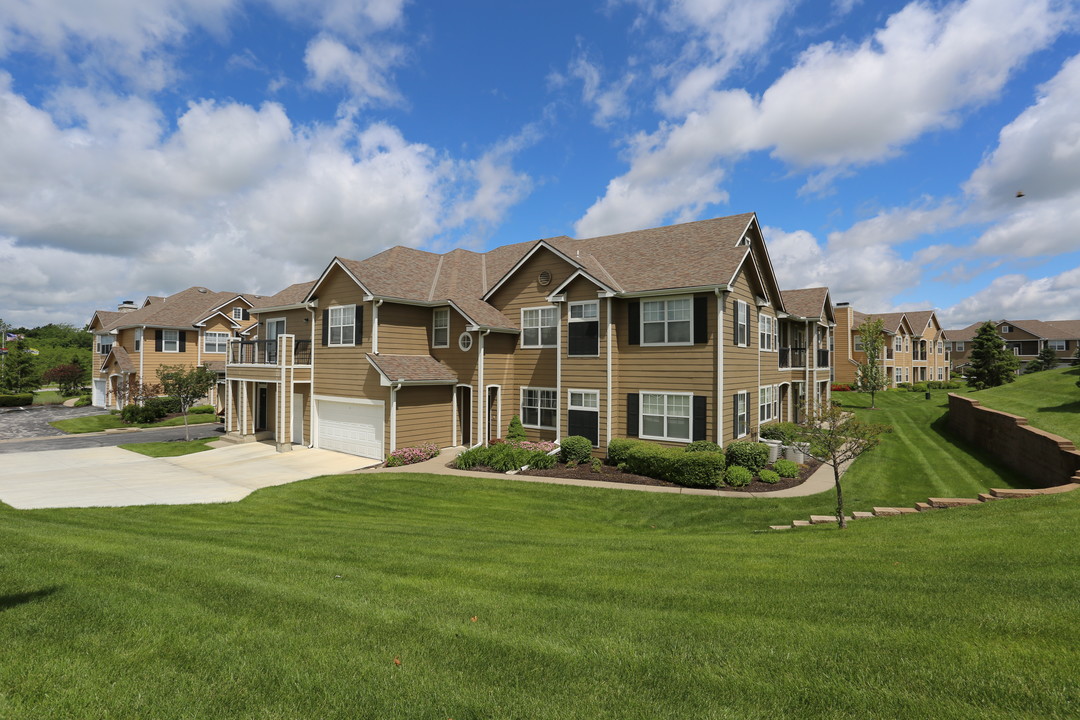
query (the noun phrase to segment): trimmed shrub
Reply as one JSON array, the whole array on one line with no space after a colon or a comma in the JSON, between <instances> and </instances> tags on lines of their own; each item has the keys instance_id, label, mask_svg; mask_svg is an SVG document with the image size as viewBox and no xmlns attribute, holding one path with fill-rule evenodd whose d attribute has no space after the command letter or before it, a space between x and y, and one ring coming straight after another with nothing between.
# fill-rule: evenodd
<instances>
[{"instance_id":1,"label":"trimmed shrub","mask_svg":"<svg viewBox=\"0 0 1080 720\"><path fill-rule=\"evenodd\" d=\"M774 484L780 482L780 475L775 471L767 469L764 469L759 472L758 476L761 481L770 484Z\"/></svg>"},{"instance_id":2,"label":"trimmed shrub","mask_svg":"<svg viewBox=\"0 0 1080 720\"><path fill-rule=\"evenodd\" d=\"M533 455L529 463L531 468L540 469L548 469L553 468L556 464L557 460L556 456L543 453L538 453Z\"/></svg>"},{"instance_id":3,"label":"trimmed shrub","mask_svg":"<svg viewBox=\"0 0 1080 720\"><path fill-rule=\"evenodd\" d=\"M728 444L725 451L728 464L732 466L738 466L743 467L750 471L751 475L755 474L767 465L769 453L768 446L763 443L744 441L736 441Z\"/></svg>"},{"instance_id":4,"label":"trimmed shrub","mask_svg":"<svg viewBox=\"0 0 1080 720\"><path fill-rule=\"evenodd\" d=\"M704 488L714 488L718 486L724 477L725 457L723 453L711 452L681 452L677 451L669 451L665 480L685 487Z\"/></svg>"},{"instance_id":5,"label":"trimmed shrub","mask_svg":"<svg viewBox=\"0 0 1080 720\"><path fill-rule=\"evenodd\" d=\"M661 479L666 479L672 454L680 451L676 451L648 442L637 441L631 447L621 462L625 467L626 471L635 474Z\"/></svg>"},{"instance_id":6,"label":"trimmed shrub","mask_svg":"<svg viewBox=\"0 0 1080 720\"><path fill-rule=\"evenodd\" d=\"M590 462L590 468L592 472L596 473L600 473L603 466L603 462L598 458L593 458Z\"/></svg>"},{"instance_id":7,"label":"trimmed shrub","mask_svg":"<svg viewBox=\"0 0 1080 720\"><path fill-rule=\"evenodd\" d=\"M753 478L751 471L744 467L740 466L729 466L724 473L724 481L726 485L733 487L742 487L750 484Z\"/></svg>"},{"instance_id":8,"label":"trimmed shrub","mask_svg":"<svg viewBox=\"0 0 1080 720\"><path fill-rule=\"evenodd\" d=\"M799 465L793 461L782 459L776 461L773 465L774 470L780 477L787 478L797 478L800 471Z\"/></svg>"},{"instance_id":9,"label":"trimmed shrub","mask_svg":"<svg viewBox=\"0 0 1080 720\"><path fill-rule=\"evenodd\" d=\"M435 457L439 454L439 448L433 443L426 443L420 446L400 448L391 452L385 464L388 467L397 467L422 462Z\"/></svg>"},{"instance_id":10,"label":"trimmed shrub","mask_svg":"<svg viewBox=\"0 0 1080 720\"><path fill-rule=\"evenodd\" d=\"M919 393L923 393L927 392L929 388L925 382L919 382L921 383L916 383L909 389L913 392Z\"/></svg>"},{"instance_id":11,"label":"trimmed shrub","mask_svg":"<svg viewBox=\"0 0 1080 720\"><path fill-rule=\"evenodd\" d=\"M30 406L33 401L33 393L24 393L26 394L0 395L0 407L15 407Z\"/></svg>"},{"instance_id":12,"label":"trimmed shrub","mask_svg":"<svg viewBox=\"0 0 1080 720\"><path fill-rule=\"evenodd\" d=\"M796 423L788 422L776 422L761 426L759 429L759 435L762 439L779 440L785 445L791 445L798 441L802 431Z\"/></svg>"},{"instance_id":13,"label":"trimmed shrub","mask_svg":"<svg viewBox=\"0 0 1080 720\"><path fill-rule=\"evenodd\" d=\"M456 469L469 470L484 463L481 462L481 453L487 448L477 447L464 450L455 459L453 464Z\"/></svg>"},{"instance_id":14,"label":"trimmed shrub","mask_svg":"<svg viewBox=\"0 0 1080 720\"><path fill-rule=\"evenodd\" d=\"M898 383L896 387L899 389L903 389L907 390L911 388L911 383L905 382L900 382L902 383Z\"/></svg>"},{"instance_id":15,"label":"trimmed shrub","mask_svg":"<svg viewBox=\"0 0 1080 720\"><path fill-rule=\"evenodd\" d=\"M627 456L636 446L648 444L640 440L625 438L617 438L610 441L607 448L607 456L610 464L618 465L626 461Z\"/></svg>"},{"instance_id":16,"label":"trimmed shrub","mask_svg":"<svg viewBox=\"0 0 1080 720\"><path fill-rule=\"evenodd\" d=\"M561 440L559 456L561 462L566 463L572 461L576 463L582 463L587 462L591 459L592 445L591 441L587 438L580 436L569 436Z\"/></svg>"},{"instance_id":17,"label":"trimmed shrub","mask_svg":"<svg viewBox=\"0 0 1080 720\"><path fill-rule=\"evenodd\" d=\"M75 407L84 407L92 405L92 396L88 394L79 397L73 405Z\"/></svg>"},{"instance_id":18,"label":"trimmed shrub","mask_svg":"<svg viewBox=\"0 0 1080 720\"><path fill-rule=\"evenodd\" d=\"M211 405L200 405L196 406L193 406L187 411L191 414L214 414L216 411L215 407Z\"/></svg>"},{"instance_id":19,"label":"trimmed shrub","mask_svg":"<svg viewBox=\"0 0 1080 720\"><path fill-rule=\"evenodd\" d=\"M852 387L847 384L832 384L831 389L834 392L845 392L852 391Z\"/></svg>"},{"instance_id":20,"label":"trimmed shrub","mask_svg":"<svg viewBox=\"0 0 1080 720\"><path fill-rule=\"evenodd\" d=\"M511 442L526 440L527 436L519 416L515 414L510 421L506 435L506 441Z\"/></svg>"},{"instance_id":21,"label":"trimmed shrub","mask_svg":"<svg viewBox=\"0 0 1080 720\"><path fill-rule=\"evenodd\" d=\"M179 401L176 398L167 396L148 398L144 403L144 407L151 407L156 408L160 415L159 419L168 414L173 414L181 412Z\"/></svg>"},{"instance_id":22,"label":"trimmed shrub","mask_svg":"<svg viewBox=\"0 0 1080 720\"><path fill-rule=\"evenodd\" d=\"M121 418L125 423L132 424L144 424L153 423L158 421L165 417L166 413L161 409L159 405L148 402L143 405L130 404L124 407L120 413Z\"/></svg>"},{"instance_id":23,"label":"trimmed shrub","mask_svg":"<svg viewBox=\"0 0 1080 720\"><path fill-rule=\"evenodd\" d=\"M685 452L705 452L722 453L723 451L720 445L714 442L705 440L699 440L689 443L685 448Z\"/></svg>"}]
</instances>

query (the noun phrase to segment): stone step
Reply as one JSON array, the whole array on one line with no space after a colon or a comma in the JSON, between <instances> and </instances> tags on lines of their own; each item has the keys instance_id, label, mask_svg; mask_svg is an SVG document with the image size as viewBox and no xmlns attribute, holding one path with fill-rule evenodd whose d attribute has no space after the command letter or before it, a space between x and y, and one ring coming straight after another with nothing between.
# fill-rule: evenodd
<instances>
[{"instance_id":1,"label":"stone step","mask_svg":"<svg viewBox=\"0 0 1080 720\"><path fill-rule=\"evenodd\" d=\"M837 519L835 515L810 515L810 524L827 524L836 522Z\"/></svg>"},{"instance_id":2,"label":"stone step","mask_svg":"<svg viewBox=\"0 0 1080 720\"><path fill-rule=\"evenodd\" d=\"M917 502L914 506L916 510L921 512L933 509L933 506L928 503L922 502Z\"/></svg>"},{"instance_id":3,"label":"stone step","mask_svg":"<svg viewBox=\"0 0 1080 720\"><path fill-rule=\"evenodd\" d=\"M890 516L903 514L916 513L916 509L912 507L874 507L873 509L875 516Z\"/></svg>"},{"instance_id":4,"label":"stone step","mask_svg":"<svg viewBox=\"0 0 1080 720\"><path fill-rule=\"evenodd\" d=\"M786 530L791 529L794 527L791 525L772 525L768 527L772 530Z\"/></svg>"},{"instance_id":5,"label":"stone step","mask_svg":"<svg viewBox=\"0 0 1080 720\"><path fill-rule=\"evenodd\" d=\"M938 508L960 507L979 504L979 500L975 498L929 498L928 501L933 507Z\"/></svg>"},{"instance_id":6,"label":"stone step","mask_svg":"<svg viewBox=\"0 0 1080 720\"><path fill-rule=\"evenodd\" d=\"M996 489L990 489L990 494L998 498L1024 498L1036 496L1043 494L1042 490L1036 489L1011 489L998 488Z\"/></svg>"},{"instance_id":7,"label":"stone step","mask_svg":"<svg viewBox=\"0 0 1080 720\"><path fill-rule=\"evenodd\" d=\"M1065 484L1041 489L1041 494L1054 494L1068 492L1078 489L1080 489L1080 483L1074 482Z\"/></svg>"},{"instance_id":8,"label":"stone step","mask_svg":"<svg viewBox=\"0 0 1080 720\"><path fill-rule=\"evenodd\" d=\"M796 520L791 524L795 527L801 527L810 526L812 522L805 520Z\"/></svg>"},{"instance_id":9,"label":"stone step","mask_svg":"<svg viewBox=\"0 0 1080 720\"><path fill-rule=\"evenodd\" d=\"M852 519L870 519L875 517L874 513L870 512L861 511L857 511L852 513Z\"/></svg>"},{"instance_id":10,"label":"stone step","mask_svg":"<svg viewBox=\"0 0 1080 720\"><path fill-rule=\"evenodd\" d=\"M979 493L978 498L980 502L986 502L993 501L999 499L999 498L993 495L986 493Z\"/></svg>"}]
</instances>

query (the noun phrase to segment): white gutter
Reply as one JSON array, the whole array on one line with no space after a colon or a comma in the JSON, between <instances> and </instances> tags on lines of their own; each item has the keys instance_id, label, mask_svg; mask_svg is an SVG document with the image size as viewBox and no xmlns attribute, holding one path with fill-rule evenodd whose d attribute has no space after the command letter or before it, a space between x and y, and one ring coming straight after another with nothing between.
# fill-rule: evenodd
<instances>
[{"instance_id":1,"label":"white gutter","mask_svg":"<svg viewBox=\"0 0 1080 720\"><path fill-rule=\"evenodd\" d=\"M372 354L377 355L379 354L378 347L378 310L384 300L380 298L374 301L372 305L372 325L371 338Z\"/></svg>"},{"instance_id":2,"label":"white gutter","mask_svg":"<svg viewBox=\"0 0 1080 720\"><path fill-rule=\"evenodd\" d=\"M315 428L316 424L315 405L315 360L316 356L315 345L315 328L317 315L315 309L317 306L317 301L312 301L304 304L306 304L311 315L310 330L310 350L311 356L310 361L309 405L309 411L310 423L308 437L308 447L314 447Z\"/></svg>"},{"instance_id":3,"label":"white gutter","mask_svg":"<svg viewBox=\"0 0 1080 720\"><path fill-rule=\"evenodd\" d=\"M557 335L556 354L556 415L555 442L559 442L561 438L562 404L562 335L564 323L562 317L563 312L567 307L562 300L559 300L560 305L559 310L559 329Z\"/></svg>"},{"instance_id":4,"label":"white gutter","mask_svg":"<svg viewBox=\"0 0 1080 720\"><path fill-rule=\"evenodd\" d=\"M607 323L608 327L605 334L606 358L606 430L607 444L611 443L613 426L612 413L613 404L612 395L613 384L612 373L612 328L614 324L612 317L612 298L608 295L606 305Z\"/></svg>"},{"instance_id":5,"label":"white gutter","mask_svg":"<svg viewBox=\"0 0 1080 720\"><path fill-rule=\"evenodd\" d=\"M478 391L477 395L483 398L476 403L478 408L484 411L478 414L477 423L478 433L477 444L486 444L486 436L485 432L487 419L487 412L486 408L487 398L487 391L484 381L485 359L485 338L490 330L479 333L478 352Z\"/></svg>"},{"instance_id":6,"label":"white gutter","mask_svg":"<svg viewBox=\"0 0 1080 720\"><path fill-rule=\"evenodd\" d=\"M719 445L723 446L724 415L725 417L723 397L724 383L724 337L723 333L724 321L724 315L726 296L729 291L726 287L715 287L714 292L717 303L717 331L716 336L717 348L716 407L716 415L715 442Z\"/></svg>"},{"instance_id":7,"label":"white gutter","mask_svg":"<svg viewBox=\"0 0 1080 720\"><path fill-rule=\"evenodd\" d=\"M391 396L390 419L390 453L397 449L397 394L400 384L391 385L390 392Z\"/></svg>"}]
</instances>

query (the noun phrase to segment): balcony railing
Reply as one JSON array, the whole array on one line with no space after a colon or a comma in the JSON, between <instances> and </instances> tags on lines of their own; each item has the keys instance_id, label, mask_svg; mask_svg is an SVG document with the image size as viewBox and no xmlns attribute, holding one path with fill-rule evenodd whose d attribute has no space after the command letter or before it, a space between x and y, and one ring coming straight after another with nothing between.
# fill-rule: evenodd
<instances>
[{"instance_id":1,"label":"balcony railing","mask_svg":"<svg viewBox=\"0 0 1080 720\"><path fill-rule=\"evenodd\" d=\"M270 365L275 366L280 364L280 353L278 340L243 341L230 343L229 350L228 365ZM311 340L298 340L294 341L293 358L293 365L309 365L311 361Z\"/></svg>"},{"instance_id":2,"label":"balcony railing","mask_svg":"<svg viewBox=\"0 0 1080 720\"><path fill-rule=\"evenodd\" d=\"M825 368L829 367L830 355L829 351L826 349L818 349L816 352L816 367L821 368Z\"/></svg>"},{"instance_id":3,"label":"balcony railing","mask_svg":"<svg viewBox=\"0 0 1080 720\"><path fill-rule=\"evenodd\" d=\"M797 368L805 367L807 354L806 348L786 348L780 347L779 352L778 365L780 369Z\"/></svg>"}]
</instances>

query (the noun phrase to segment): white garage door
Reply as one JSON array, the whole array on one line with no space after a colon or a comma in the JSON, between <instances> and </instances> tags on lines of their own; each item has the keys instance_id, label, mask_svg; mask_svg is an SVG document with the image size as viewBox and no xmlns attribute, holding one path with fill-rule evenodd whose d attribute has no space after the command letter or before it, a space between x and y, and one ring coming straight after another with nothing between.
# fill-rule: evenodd
<instances>
[{"instance_id":1,"label":"white garage door","mask_svg":"<svg viewBox=\"0 0 1080 720\"><path fill-rule=\"evenodd\" d=\"M383 417L383 405L375 405L317 400L318 429L317 442L318 447L376 459L382 459Z\"/></svg>"}]
</instances>

